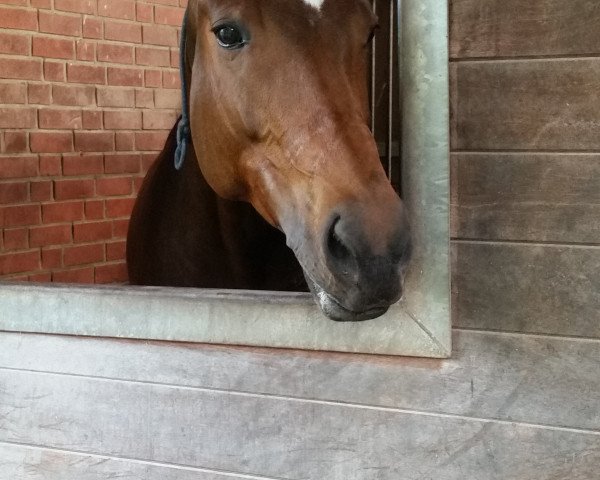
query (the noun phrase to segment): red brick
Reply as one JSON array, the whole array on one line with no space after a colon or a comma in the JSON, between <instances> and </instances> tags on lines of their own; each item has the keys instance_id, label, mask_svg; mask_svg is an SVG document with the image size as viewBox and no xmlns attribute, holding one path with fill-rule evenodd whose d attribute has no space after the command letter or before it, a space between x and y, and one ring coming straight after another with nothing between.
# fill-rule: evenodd
<instances>
[{"instance_id":1,"label":"red brick","mask_svg":"<svg viewBox=\"0 0 600 480\"><path fill-rule=\"evenodd\" d=\"M25 83L0 83L0 104L25 104L27 100L27 88Z\"/></svg>"},{"instance_id":2,"label":"red brick","mask_svg":"<svg viewBox=\"0 0 600 480\"><path fill-rule=\"evenodd\" d=\"M98 0L98 14L101 16L116 18L127 20L135 20L136 14L135 4L136 2L132 0Z\"/></svg>"},{"instance_id":3,"label":"red brick","mask_svg":"<svg viewBox=\"0 0 600 480\"><path fill-rule=\"evenodd\" d=\"M27 182L19 182L17 183L0 183L0 204L4 205L9 204L23 203L29 200L29 188Z\"/></svg>"},{"instance_id":4,"label":"red brick","mask_svg":"<svg viewBox=\"0 0 600 480\"><path fill-rule=\"evenodd\" d=\"M117 130L134 130L141 129L142 125L142 119L141 112L133 110L135 111L104 111L104 125L106 129Z\"/></svg>"},{"instance_id":5,"label":"red brick","mask_svg":"<svg viewBox=\"0 0 600 480\"><path fill-rule=\"evenodd\" d=\"M77 175L100 175L104 170L104 159L102 155L94 155L84 154L82 155L67 155L63 156L63 173L68 176Z\"/></svg>"},{"instance_id":6,"label":"red brick","mask_svg":"<svg viewBox=\"0 0 600 480\"><path fill-rule=\"evenodd\" d=\"M134 69L115 67L108 67L107 70L108 84L116 86L143 86L144 71L140 69Z\"/></svg>"},{"instance_id":7,"label":"red brick","mask_svg":"<svg viewBox=\"0 0 600 480\"><path fill-rule=\"evenodd\" d=\"M96 189L97 195L105 197L106 196L117 196L130 195L132 192L132 177L107 177L96 180Z\"/></svg>"},{"instance_id":8,"label":"red brick","mask_svg":"<svg viewBox=\"0 0 600 480\"><path fill-rule=\"evenodd\" d=\"M105 206L106 216L109 218L130 217L136 198L124 198L122 199L107 199L105 202Z\"/></svg>"},{"instance_id":9,"label":"red brick","mask_svg":"<svg viewBox=\"0 0 600 480\"><path fill-rule=\"evenodd\" d=\"M40 175L45 176L57 176L61 174L61 157L57 155L41 155L39 161L39 165Z\"/></svg>"},{"instance_id":10,"label":"red brick","mask_svg":"<svg viewBox=\"0 0 600 480\"><path fill-rule=\"evenodd\" d=\"M62 267L62 248L43 248L41 252L41 265L43 269L53 269Z\"/></svg>"},{"instance_id":11,"label":"red brick","mask_svg":"<svg viewBox=\"0 0 600 480\"><path fill-rule=\"evenodd\" d=\"M133 132L116 132L115 136L116 146L116 151L133 151L135 147L135 138Z\"/></svg>"},{"instance_id":12,"label":"red brick","mask_svg":"<svg viewBox=\"0 0 600 480\"><path fill-rule=\"evenodd\" d=\"M43 129L82 129L82 119L80 110L66 109L39 109L39 127Z\"/></svg>"},{"instance_id":13,"label":"red brick","mask_svg":"<svg viewBox=\"0 0 600 480\"><path fill-rule=\"evenodd\" d=\"M34 37L32 40L32 51L34 56L39 56L48 58L67 59L73 59L75 56L75 46L74 41L60 38L46 37Z\"/></svg>"},{"instance_id":14,"label":"red brick","mask_svg":"<svg viewBox=\"0 0 600 480\"><path fill-rule=\"evenodd\" d=\"M48 61L44 61L44 79L47 81L62 82L66 82L66 73L65 64L63 63Z\"/></svg>"},{"instance_id":15,"label":"red brick","mask_svg":"<svg viewBox=\"0 0 600 480\"><path fill-rule=\"evenodd\" d=\"M149 131L147 132L136 132L136 148L141 151L161 151L163 148L167 137L169 132L167 131L162 132L160 131Z\"/></svg>"},{"instance_id":16,"label":"red brick","mask_svg":"<svg viewBox=\"0 0 600 480\"><path fill-rule=\"evenodd\" d=\"M28 59L6 58L0 58L0 78L34 80L42 80L42 59Z\"/></svg>"},{"instance_id":17,"label":"red brick","mask_svg":"<svg viewBox=\"0 0 600 480\"><path fill-rule=\"evenodd\" d=\"M140 172L140 155L107 155L105 158L105 173L110 174L117 174L130 173L134 174Z\"/></svg>"},{"instance_id":18,"label":"red brick","mask_svg":"<svg viewBox=\"0 0 600 480\"><path fill-rule=\"evenodd\" d=\"M104 240L108 240L112 238L112 223L109 221L104 221L98 222L76 224L74 226L74 239L76 243L92 242Z\"/></svg>"},{"instance_id":19,"label":"red brick","mask_svg":"<svg viewBox=\"0 0 600 480\"><path fill-rule=\"evenodd\" d=\"M22 131L13 132L9 131L4 133L4 144L3 153L26 153L28 150L28 146L27 133Z\"/></svg>"},{"instance_id":20,"label":"red brick","mask_svg":"<svg viewBox=\"0 0 600 480\"><path fill-rule=\"evenodd\" d=\"M182 24L185 8L164 6L157 5L155 8L155 24L163 24L175 26L179 26Z\"/></svg>"},{"instance_id":21,"label":"red brick","mask_svg":"<svg viewBox=\"0 0 600 480\"><path fill-rule=\"evenodd\" d=\"M94 181L90 179L91 180L58 180L54 181L54 195L57 200L67 200L85 198L89 198L94 196Z\"/></svg>"},{"instance_id":22,"label":"red brick","mask_svg":"<svg viewBox=\"0 0 600 480\"><path fill-rule=\"evenodd\" d=\"M162 86L162 72L159 70L145 70L145 87L154 87L158 88Z\"/></svg>"},{"instance_id":23,"label":"red brick","mask_svg":"<svg viewBox=\"0 0 600 480\"><path fill-rule=\"evenodd\" d=\"M110 21L104 21L104 38L107 40L111 40L132 43L142 43L142 32L141 25Z\"/></svg>"},{"instance_id":24,"label":"red brick","mask_svg":"<svg viewBox=\"0 0 600 480\"><path fill-rule=\"evenodd\" d=\"M104 200L89 200L85 202L85 218L88 220L100 220L104 218Z\"/></svg>"},{"instance_id":25,"label":"red brick","mask_svg":"<svg viewBox=\"0 0 600 480\"><path fill-rule=\"evenodd\" d=\"M170 63L172 68L179 68L180 60L179 49L175 48L171 48L171 61Z\"/></svg>"},{"instance_id":26,"label":"red brick","mask_svg":"<svg viewBox=\"0 0 600 480\"><path fill-rule=\"evenodd\" d=\"M87 131L77 131L74 133L75 137L75 149L84 152L103 152L114 151L115 147L114 140L114 133L101 131L97 132Z\"/></svg>"},{"instance_id":27,"label":"red brick","mask_svg":"<svg viewBox=\"0 0 600 480\"><path fill-rule=\"evenodd\" d=\"M163 78L162 82L164 88L167 88L181 90L181 85L180 76L178 71L163 71Z\"/></svg>"},{"instance_id":28,"label":"red brick","mask_svg":"<svg viewBox=\"0 0 600 480\"><path fill-rule=\"evenodd\" d=\"M163 66L170 67L170 52L168 49L164 49L152 47L137 47L135 53L136 60L136 64L141 65L156 66L158 67Z\"/></svg>"},{"instance_id":29,"label":"red brick","mask_svg":"<svg viewBox=\"0 0 600 480\"><path fill-rule=\"evenodd\" d=\"M104 244L94 244L92 245L84 245L65 248L63 254L63 263L65 267L98 263L104 261Z\"/></svg>"},{"instance_id":30,"label":"red brick","mask_svg":"<svg viewBox=\"0 0 600 480\"><path fill-rule=\"evenodd\" d=\"M30 271L34 271L40 268L40 256L39 251L31 251L33 252L13 253L6 255L0 255L0 275L5 275Z\"/></svg>"},{"instance_id":31,"label":"red brick","mask_svg":"<svg viewBox=\"0 0 600 480\"><path fill-rule=\"evenodd\" d=\"M52 7L51 0L31 0L31 6L35 8L51 9Z\"/></svg>"},{"instance_id":32,"label":"red brick","mask_svg":"<svg viewBox=\"0 0 600 480\"><path fill-rule=\"evenodd\" d=\"M78 106L86 106L95 105L96 98L95 97L95 86L71 85L53 85L52 90L53 97L55 105Z\"/></svg>"},{"instance_id":33,"label":"red brick","mask_svg":"<svg viewBox=\"0 0 600 480\"><path fill-rule=\"evenodd\" d=\"M152 25L143 25L143 43L147 44L178 47L177 28L168 26Z\"/></svg>"},{"instance_id":34,"label":"red brick","mask_svg":"<svg viewBox=\"0 0 600 480\"><path fill-rule=\"evenodd\" d=\"M92 14L96 13L96 0L55 0L54 3L55 10L77 13L88 14Z\"/></svg>"},{"instance_id":35,"label":"red brick","mask_svg":"<svg viewBox=\"0 0 600 480\"><path fill-rule=\"evenodd\" d=\"M121 263L113 265L105 265L99 266L95 268L95 283L100 284L119 283L123 283L127 282L128 278L126 264L124 263Z\"/></svg>"},{"instance_id":36,"label":"red brick","mask_svg":"<svg viewBox=\"0 0 600 480\"><path fill-rule=\"evenodd\" d=\"M0 227L12 227L32 225L38 225L40 222L40 205L20 205L18 206L14 206L0 207Z\"/></svg>"},{"instance_id":37,"label":"red brick","mask_svg":"<svg viewBox=\"0 0 600 480\"><path fill-rule=\"evenodd\" d=\"M135 93L133 89L125 88L116 88L98 87L97 92L98 102L98 106L105 107L128 107L133 108L135 105Z\"/></svg>"},{"instance_id":38,"label":"red brick","mask_svg":"<svg viewBox=\"0 0 600 480\"><path fill-rule=\"evenodd\" d=\"M181 108L181 94L179 91L171 90L155 90L154 95L155 107L162 109L166 108L180 110Z\"/></svg>"},{"instance_id":39,"label":"red brick","mask_svg":"<svg viewBox=\"0 0 600 480\"><path fill-rule=\"evenodd\" d=\"M73 64L67 64L67 80L72 83L81 83L101 85L106 83L106 71L105 67L89 65Z\"/></svg>"},{"instance_id":40,"label":"red brick","mask_svg":"<svg viewBox=\"0 0 600 480\"><path fill-rule=\"evenodd\" d=\"M81 201L76 201L72 202L56 202L42 205L42 219L45 224L70 222L83 220L84 216L84 203Z\"/></svg>"},{"instance_id":41,"label":"red brick","mask_svg":"<svg viewBox=\"0 0 600 480\"><path fill-rule=\"evenodd\" d=\"M136 89L136 108L154 108L154 98L153 91L148 89Z\"/></svg>"},{"instance_id":42,"label":"red brick","mask_svg":"<svg viewBox=\"0 0 600 480\"><path fill-rule=\"evenodd\" d=\"M148 130L161 130L168 129L172 128L176 121L179 116L173 111L147 110L143 112L143 129Z\"/></svg>"},{"instance_id":43,"label":"red brick","mask_svg":"<svg viewBox=\"0 0 600 480\"><path fill-rule=\"evenodd\" d=\"M34 156L2 156L0 159L0 179L21 178L36 176L38 171L38 159Z\"/></svg>"},{"instance_id":44,"label":"red brick","mask_svg":"<svg viewBox=\"0 0 600 480\"><path fill-rule=\"evenodd\" d=\"M143 4L138 2L136 5L136 18L137 22L150 23L153 21L153 5Z\"/></svg>"},{"instance_id":45,"label":"red brick","mask_svg":"<svg viewBox=\"0 0 600 480\"><path fill-rule=\"evenodd\" d=\"M96 46L95 42L79 39L76 44L76 56L77 60L84 61L94 61L96 58Z\"/></svg>"},{"instance_id":46,"label":"red brick","mask_svg":"<svg viewBox=\"0 0 600 480\"><path fill-rule=\"evenodd\" d=\"M30 104L35 104L48 105L52 103L52 88L50 84L44 83L46 84L28 84L28 99Z\"/></svg>"},{"instance_id":47,"label":"red brick","mask_svg":"<svg viewBox=\"0 0 600 480\"><path fill-rule=\"evenodd\" d=\"M0 32L0 53L4 54L25 55L29 55L29 37L22 35L11 34Z\"/></svg>"},{"instance_id":48,"label":"red brick","mask_svg":"<svg viewBox=\"0 0 600 480\"><path fill-rule=\"evenodd\" d=\"M157 159L157 154L155 153L148 153L146 154L142 154L142 173L146 174L150 168L155 162Z\"/></svg>"},{"instance_id":49,"label":"red brick","mask_svg":"<svg viewBox=\"0 0 600 480\"><path fill-rule=\"evenodd\" d=\"M106 244L106 261L112 261L125 260L126 252L126 241L119 241Z\"/></svg>"},{"instance_id":50,"label":"red brick","mask_svg":"<svg viewBox=\"0 0 600 480\"><path fill-rule=\"evenodd\" d=\"M117 239L120 238L126 238L127 236L129 224L129 218L125 219L120 219L114 220L112 225L113 237Z\"/></svg>"},{"instance_id":51,"label":"red brick","mask_svg":"<svg viewBox=\"0 0 600 480\"><path fill-rule=\"evenodd\" d=\"M136 196L139 192L142 185L143 185L144 177L138 177L134 178L134 193Z\"/></svg>"},{"instance_id":52,"label":"red brick","mask_svg":"<svg viewBox=\"0 0 600 480\"><path fill-rule=\"evenodd\" d=\"M0 108L0 129L7 129L34 128L36 127L36 110L32 108Z\"/></svg>"},{"instance_id":53,"label":"red brick","mask_svg":"<svg viewBox=\"0 0 600 480\"><path fill-rule=\"evenodd\" d=\"M82 34L82 21L81 16L77 15L76 16L72 15L61 14L54 12L49 12L39 11L39 28L40 32L69 36L80 37Z\"/></svg>"},{"instance_id":54,"label":"red brick","mask_svg":"<svg viewBox=\"0 0 600 480\"><path fill-rule=\"evenodd\" d=\"M32 152L41 153L61 153L73 151L73 135L69 132L30 132L30 147Z\"/></svg>"},{"instance_id":55,"label":"red brick","mask_svg":"<svg viewBox=\"0 0 600 480\"><path fill-rule=\"evenodd\" d=\"M77 269L58 272L52 272L52 281L56 283L67 283L90 284L94 283L94 267L86 267L88 268Z\"/></svg>"},{"instance_id":56,"label":"red brick","mask_svg":"<svg viewBox=\"0 0 600 480\"><path fill-rule=\"evenodd\" d=\"M49 273L40 273L28 276L28 280L29 282L38 283L50 283L52 278L51 273L47 272Z\"/></svg>"},{"instance_id":57,"label":"red brick","mask_svg":"<svg viewBox=\"0 0 600 480\"><path fill-rule=\"evenodd\" d=\"M82 111L82 128L92 130L100 130L103 126L103 121L102 123L103 116L101 111Z\"/></svg>"},{"instance_id":58,"label":"red brick","mask_svg":"<svg viewBox=\"0 0 600 480\"><path fill-rule=\"evenodd\" d=\"M33 181L30 185L30 191L31 201L36 202L41 202L48 201L52 200L52 182L48 181Z\"/></svg>"},{"instance_id":59,"label":"red brick","mask_svg":"<svg viewBox=\"0 0 600 480\"><path fill-rule=\"evenodd\" d=\"M25 250L29 248L29 243L28 228L20 228L18 229L10 229L4 230L4 250L8 251L21 250Z\"/></svg>"},{"instance_id":60,"label":"red brick","mask_svg":"<svg viewBox=\"0 0 600 480\"><path fill-rule=\"evenodd\" d=\"M132 46L126 45L103 44L99 44L97 48L98 57L98 61L105 62L127 64L132 64L134 57L134 51Z\"/></svg>"},{"instance_id":61,"label":"red brick","mask_svg":"<svg viewBox=\"0 0 600 480\"><path fill-rule=\"evenodd\" d=\"M11 8L0 7L0 28L24 30L37 30L38 26L37 16L36 11Z\"/></svg>"},{"instance_id":62,"label":"red brick","mask_svg":"<svg viewBox=\"0 0 600 480\"><path fill-rule=\"evenodd\" d=\"M29 240L31 247L38 247L67 244L71 242L72 238L72 230L70 225L54 225L50 226L30 227L29 234Z\"/></svg>"},{"instance_id":63,"label":"red brick","mask_svg":"<svg viewBox=\"0 0 600 480\"><path fill-rule=\"evenodd\" d=\"M83 38L100 39L103 37L103 22L99 19L91 17L84 17L83 22Z\"/></svg>"}]
</instances>

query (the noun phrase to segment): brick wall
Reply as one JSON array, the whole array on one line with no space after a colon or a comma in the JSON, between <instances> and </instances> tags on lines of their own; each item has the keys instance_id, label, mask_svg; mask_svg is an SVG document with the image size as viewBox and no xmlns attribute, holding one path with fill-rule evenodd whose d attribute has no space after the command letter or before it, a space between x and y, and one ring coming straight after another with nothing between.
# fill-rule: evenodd
<instances>
[{"instance_id":1,"label":"brick wall","mask_svg":"<svg viewBox=\"0 0 600 480\"><path fill-rule=\"evenodd\" d=\"M178 32L187 0L0 0L0 279L42 281L98 283L122 282L126 280L124 257L127 225L136 192L147 169L155 158L176 118L180 106L178 68Z\"/></svg>"}]
</instances>

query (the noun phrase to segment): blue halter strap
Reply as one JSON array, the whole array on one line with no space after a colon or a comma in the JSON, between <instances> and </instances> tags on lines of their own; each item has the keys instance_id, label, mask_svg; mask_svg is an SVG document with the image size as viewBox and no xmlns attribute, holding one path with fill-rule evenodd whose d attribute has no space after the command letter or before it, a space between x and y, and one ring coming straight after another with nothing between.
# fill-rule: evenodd
<instances>
[{"instance_id":1,"label":"blue halter strap","mask_svg":"<svg viewBox=\"0 0 600 480\"><path fill-rule=\"evenodd\" d=\"M174 157L174 165L176 170L180 170L186 157L188 145L191 140L191 135L189 115L189 104L187 92L187 82L185 72L187 25L188 9L186 9L184 16L181 32L180 45L180 75L182 91L182 115L179 121L177 129L177 146Z\"/></svg>"}]
</instances>

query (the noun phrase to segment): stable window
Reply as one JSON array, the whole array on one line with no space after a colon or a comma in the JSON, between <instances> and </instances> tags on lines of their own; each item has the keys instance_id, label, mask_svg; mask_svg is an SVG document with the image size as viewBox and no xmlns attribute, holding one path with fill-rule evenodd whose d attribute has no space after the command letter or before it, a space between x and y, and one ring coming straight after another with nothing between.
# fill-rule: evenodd
<instances>
[{"instance_id":1,"label":"stable window","mask_svg":"<svg viewBox=\"0 0 600 480\"><path fill-rule=\"evenodd\" d=\"M0 330L56 334L197 342L417 356L446 357L450 355L449 225L448 212L449 190L447 4L438 0L408 0L396 2L376 0L374 5L382 26L375 43L370 87L373 115L373 127L384 165L394 186L401 191L410 213L415 251L406 283L404 299L381 318L363 323L337 323L324 318L308 294L128 287L89 287L54 285L4 284L0 287Z\"/></svg>"}]
</instances>

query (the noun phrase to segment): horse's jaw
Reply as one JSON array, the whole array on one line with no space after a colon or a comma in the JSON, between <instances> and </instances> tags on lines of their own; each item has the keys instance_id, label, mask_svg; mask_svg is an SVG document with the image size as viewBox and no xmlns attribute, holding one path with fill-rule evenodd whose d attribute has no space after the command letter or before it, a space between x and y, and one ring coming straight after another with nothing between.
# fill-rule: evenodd
<instances>
[{"instance_id":1,"label":"horse's jaw","mask_svg":"<svg viewBox=\"0 0 600 480\"><path fill-rule=\"evenodd\" d=\"M342 306L334 297L329 294L321 287L304 271L305 278L311 292L317 304L325 316L332 320L340 322L354 322L370 320L377 318L383 315L388 311L389 307L379 307L360 312L352 311Z\"/></svg>"}]
</instances>

